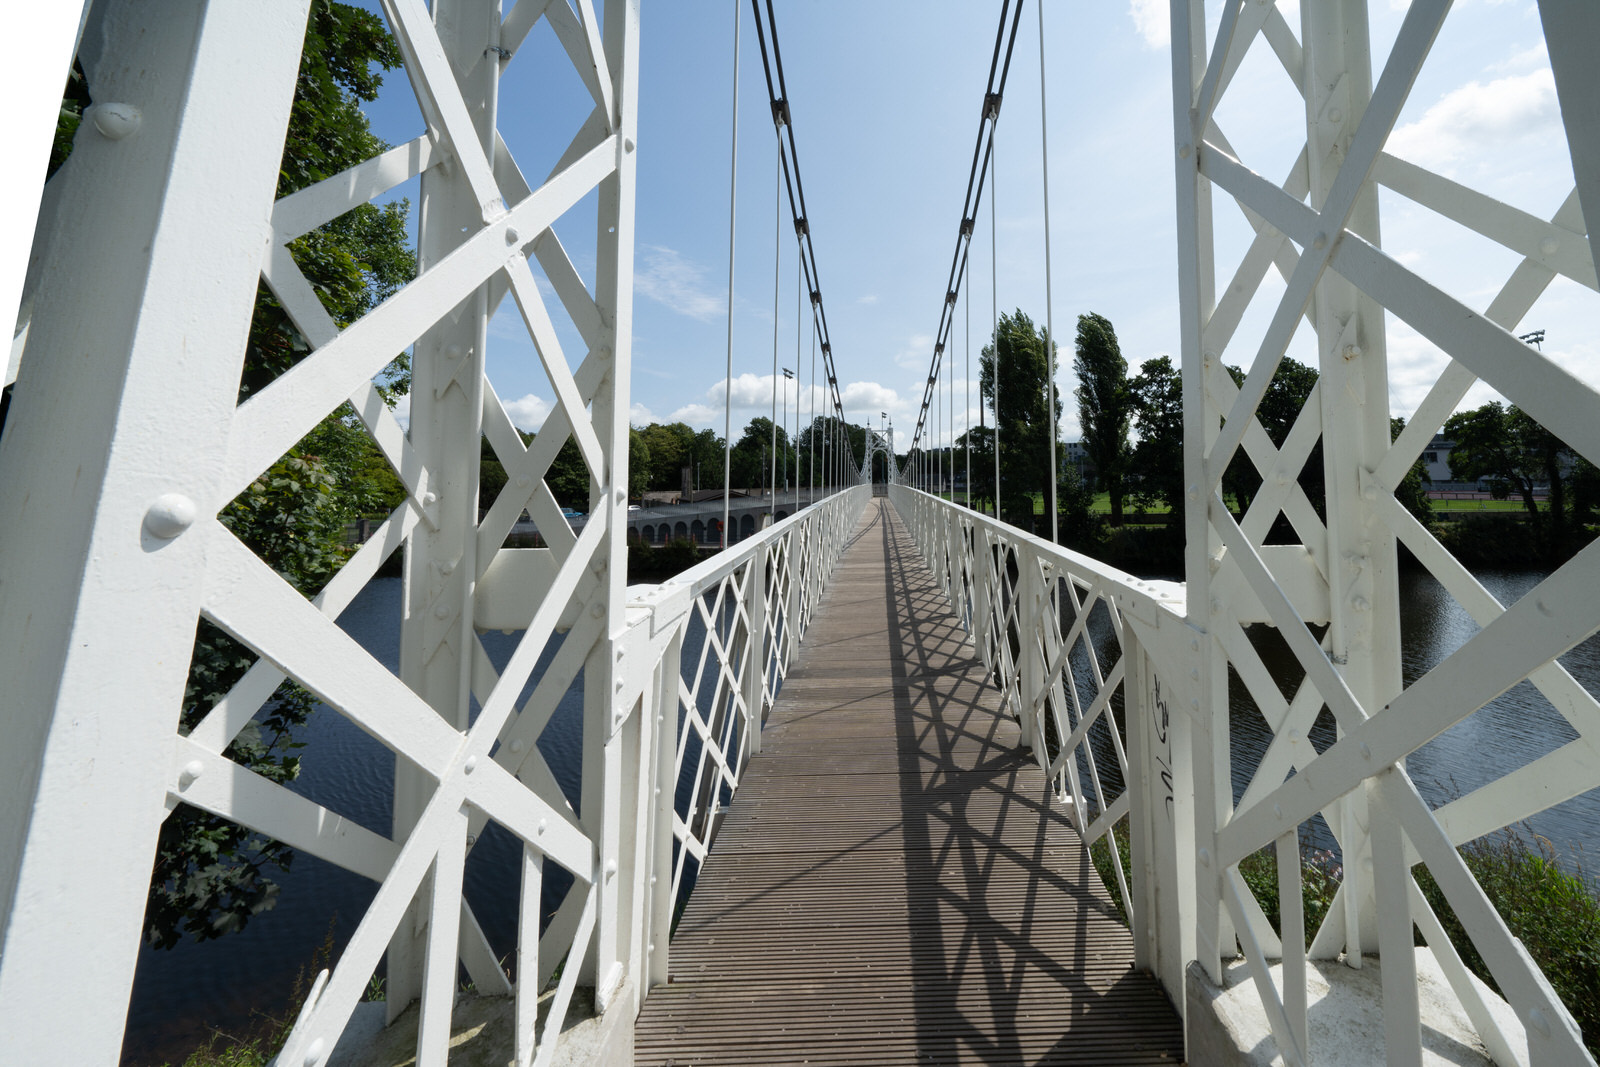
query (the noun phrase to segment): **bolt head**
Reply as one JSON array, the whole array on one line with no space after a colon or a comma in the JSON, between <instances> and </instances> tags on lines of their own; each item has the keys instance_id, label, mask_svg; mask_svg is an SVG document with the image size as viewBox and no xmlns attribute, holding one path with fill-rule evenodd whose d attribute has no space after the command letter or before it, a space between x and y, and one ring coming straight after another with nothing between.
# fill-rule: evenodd
<instances>
[{"instance_id":1,"label":"bolt head","mask_svg":"<svg viewBox=\"0 0 1600 1067\"><path fill-rule=\"evenodd\" d=\"M472 774L476 769L478 761L478 757L475 755L469 757L464 761L463 770L465 774Z\"/></svg>"},{"instance_id":2,"label":"bolt head","mask_svg":"<svg viewBox=\"0 0 1600 1067\"><path fill-rule=\"evenodd\" d=\"M170 493L159 496L146 513L143 525L150 534L166 541L174 538L192 525L197 517L197 509L193 500L180 493Z\"/></svg>"},{"instance_id":3,"label":"bolt head","mask_svg":"<svg viewBox=\"0 0 1600 1067\"><path fill-rule=\"evenodd\" d=\"M112 141L119 141L135 133L141 124L141 111L131 104L116 102L91 105L84 117L89 118L94 128L103 136Z\"/></svg>"}]
</instances>

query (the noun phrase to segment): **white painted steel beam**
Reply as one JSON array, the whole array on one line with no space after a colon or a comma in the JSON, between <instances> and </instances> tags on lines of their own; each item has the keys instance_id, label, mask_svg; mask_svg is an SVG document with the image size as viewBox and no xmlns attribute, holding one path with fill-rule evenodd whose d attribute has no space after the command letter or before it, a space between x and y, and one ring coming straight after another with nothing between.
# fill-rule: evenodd
<instances>
[{"instance_id":1,"label":"white painted steel beam","mask_svg":"<svg viewBox=\"0 0 1600 1067\"><path fill-rule=\"evenodd\" d=\"M227 501L223 464L308 5L238 5L192 1L154 5L97 2L79 53L105 122L88 113L71 158L46 191L37 233L31 325L0 450L0 479L11 505L0 510L0 671L6 682L5 738L0 750L0 894L0 1025L8 1055L22 1062L116 1063L137 954L170 757L206 572L205 518ZM79 1013L70 1026L48 1026L65 992L97 1009ZM85 833L93 836L93 865L117 877L86 877Z\"/></svg>"}]
</instances>

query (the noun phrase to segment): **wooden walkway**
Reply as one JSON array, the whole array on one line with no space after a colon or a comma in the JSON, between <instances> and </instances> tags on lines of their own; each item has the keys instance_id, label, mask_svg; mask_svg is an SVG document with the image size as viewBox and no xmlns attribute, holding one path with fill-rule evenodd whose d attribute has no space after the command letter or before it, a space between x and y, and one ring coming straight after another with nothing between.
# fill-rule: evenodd
<instances>
[{"instance_id":1,"label":"wooden walkway","mask_svg":"<svg viewBox=\"0 0 1600 1067\"><path fill-rule=\"evenodd\" d=\"M1048 809L1045 777L1017 748L1018 726L1001 714L977 657L887 499L871 501L766 725L762 745L730 809L671 945L670 983L652 990L635 1028L640 1065L741 1064L1175 1064L1182 1060L1182 1024L1153 978L1132 970L1132 944L1073 829Z\"/></svg>"}]
</instances>

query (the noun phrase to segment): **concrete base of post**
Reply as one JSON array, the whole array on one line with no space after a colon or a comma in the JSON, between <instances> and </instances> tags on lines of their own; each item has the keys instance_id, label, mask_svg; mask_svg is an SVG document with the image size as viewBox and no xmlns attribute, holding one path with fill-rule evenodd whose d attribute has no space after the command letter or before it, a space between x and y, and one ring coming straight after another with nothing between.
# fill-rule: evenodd
<instances>
[{"instance_id":1,"label":"concrete base of post","mask_svg":"<svg viewBox=\"0 0 1600 1067\"><path fill-rule=\"evenodd\" d=\"M593 990L581 986L575 990L553 1063L558 1067L593 1065L600 1067L631 1067L634 1057L634 1018L625 1007L633 996L626 982L616 997L617 1009L597 1017L593 1011ZM514 1061L513 1021L515 1008L513 997L483 997L462 994L453 1010L450 1061L452 1067L501 1067ZM328 1067L399 1067L416 1062L417 1008L414 1004L386 1029L383 1003L360 1004L328 1062ZM554 993L553 988L541 998L539 1025L543 1027L546 1008Z\"/></svg>"},{"instance_id":2,"label":"concrete base of post","mask_svg":"<svg viewBox=\"0 0 1600 1067\"><path fill-rule=\"evenodd\" d=\"M1186 1043L1188 1063L1212 1065L1283 1066L1260 998L1243 959L1225 965L1225 987L1214 986L1197 961L1188 966L1186 989ZM1359 971L1334 960L1308 962L1308 1023L1311 1054L1318 1067L1385 1063L1380 959L1366 956ZM1487 1067L1495 1062L1480 1040L1428 947L1415 948L1421 1012L1423 1064ZM1511 1008L1473 978L1514 1048L1526 1049L1523 1031ZM1272 966L1273 982L1281 988L1282 967Z\"/></svg>"}]
</instances>

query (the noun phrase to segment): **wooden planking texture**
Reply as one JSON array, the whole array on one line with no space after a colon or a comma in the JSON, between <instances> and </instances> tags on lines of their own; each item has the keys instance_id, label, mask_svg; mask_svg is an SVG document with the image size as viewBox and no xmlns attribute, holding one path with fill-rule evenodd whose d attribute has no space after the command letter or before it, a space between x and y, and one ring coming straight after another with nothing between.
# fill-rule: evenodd
<instances>
[{"instance_id":1,"label":"wooden planking texture","mask_svg":"<svg viewBox=\"0 0 1600 1067\"><path fill-rule=\"evenodd\" d=\"M1134 971L1132 944L1074 829L1051 809L1046 778L1018 746L1018 724L1000 711L980 660L888 500L874 499L868 506L765 726L762 753L752 760L670 946L670 982L652 989L636 1026L636 1064L663 1067L708 1064L1174 1064L1183 1061L1182 1024L1153 977Z\"/></svg>"}]
</instances>

